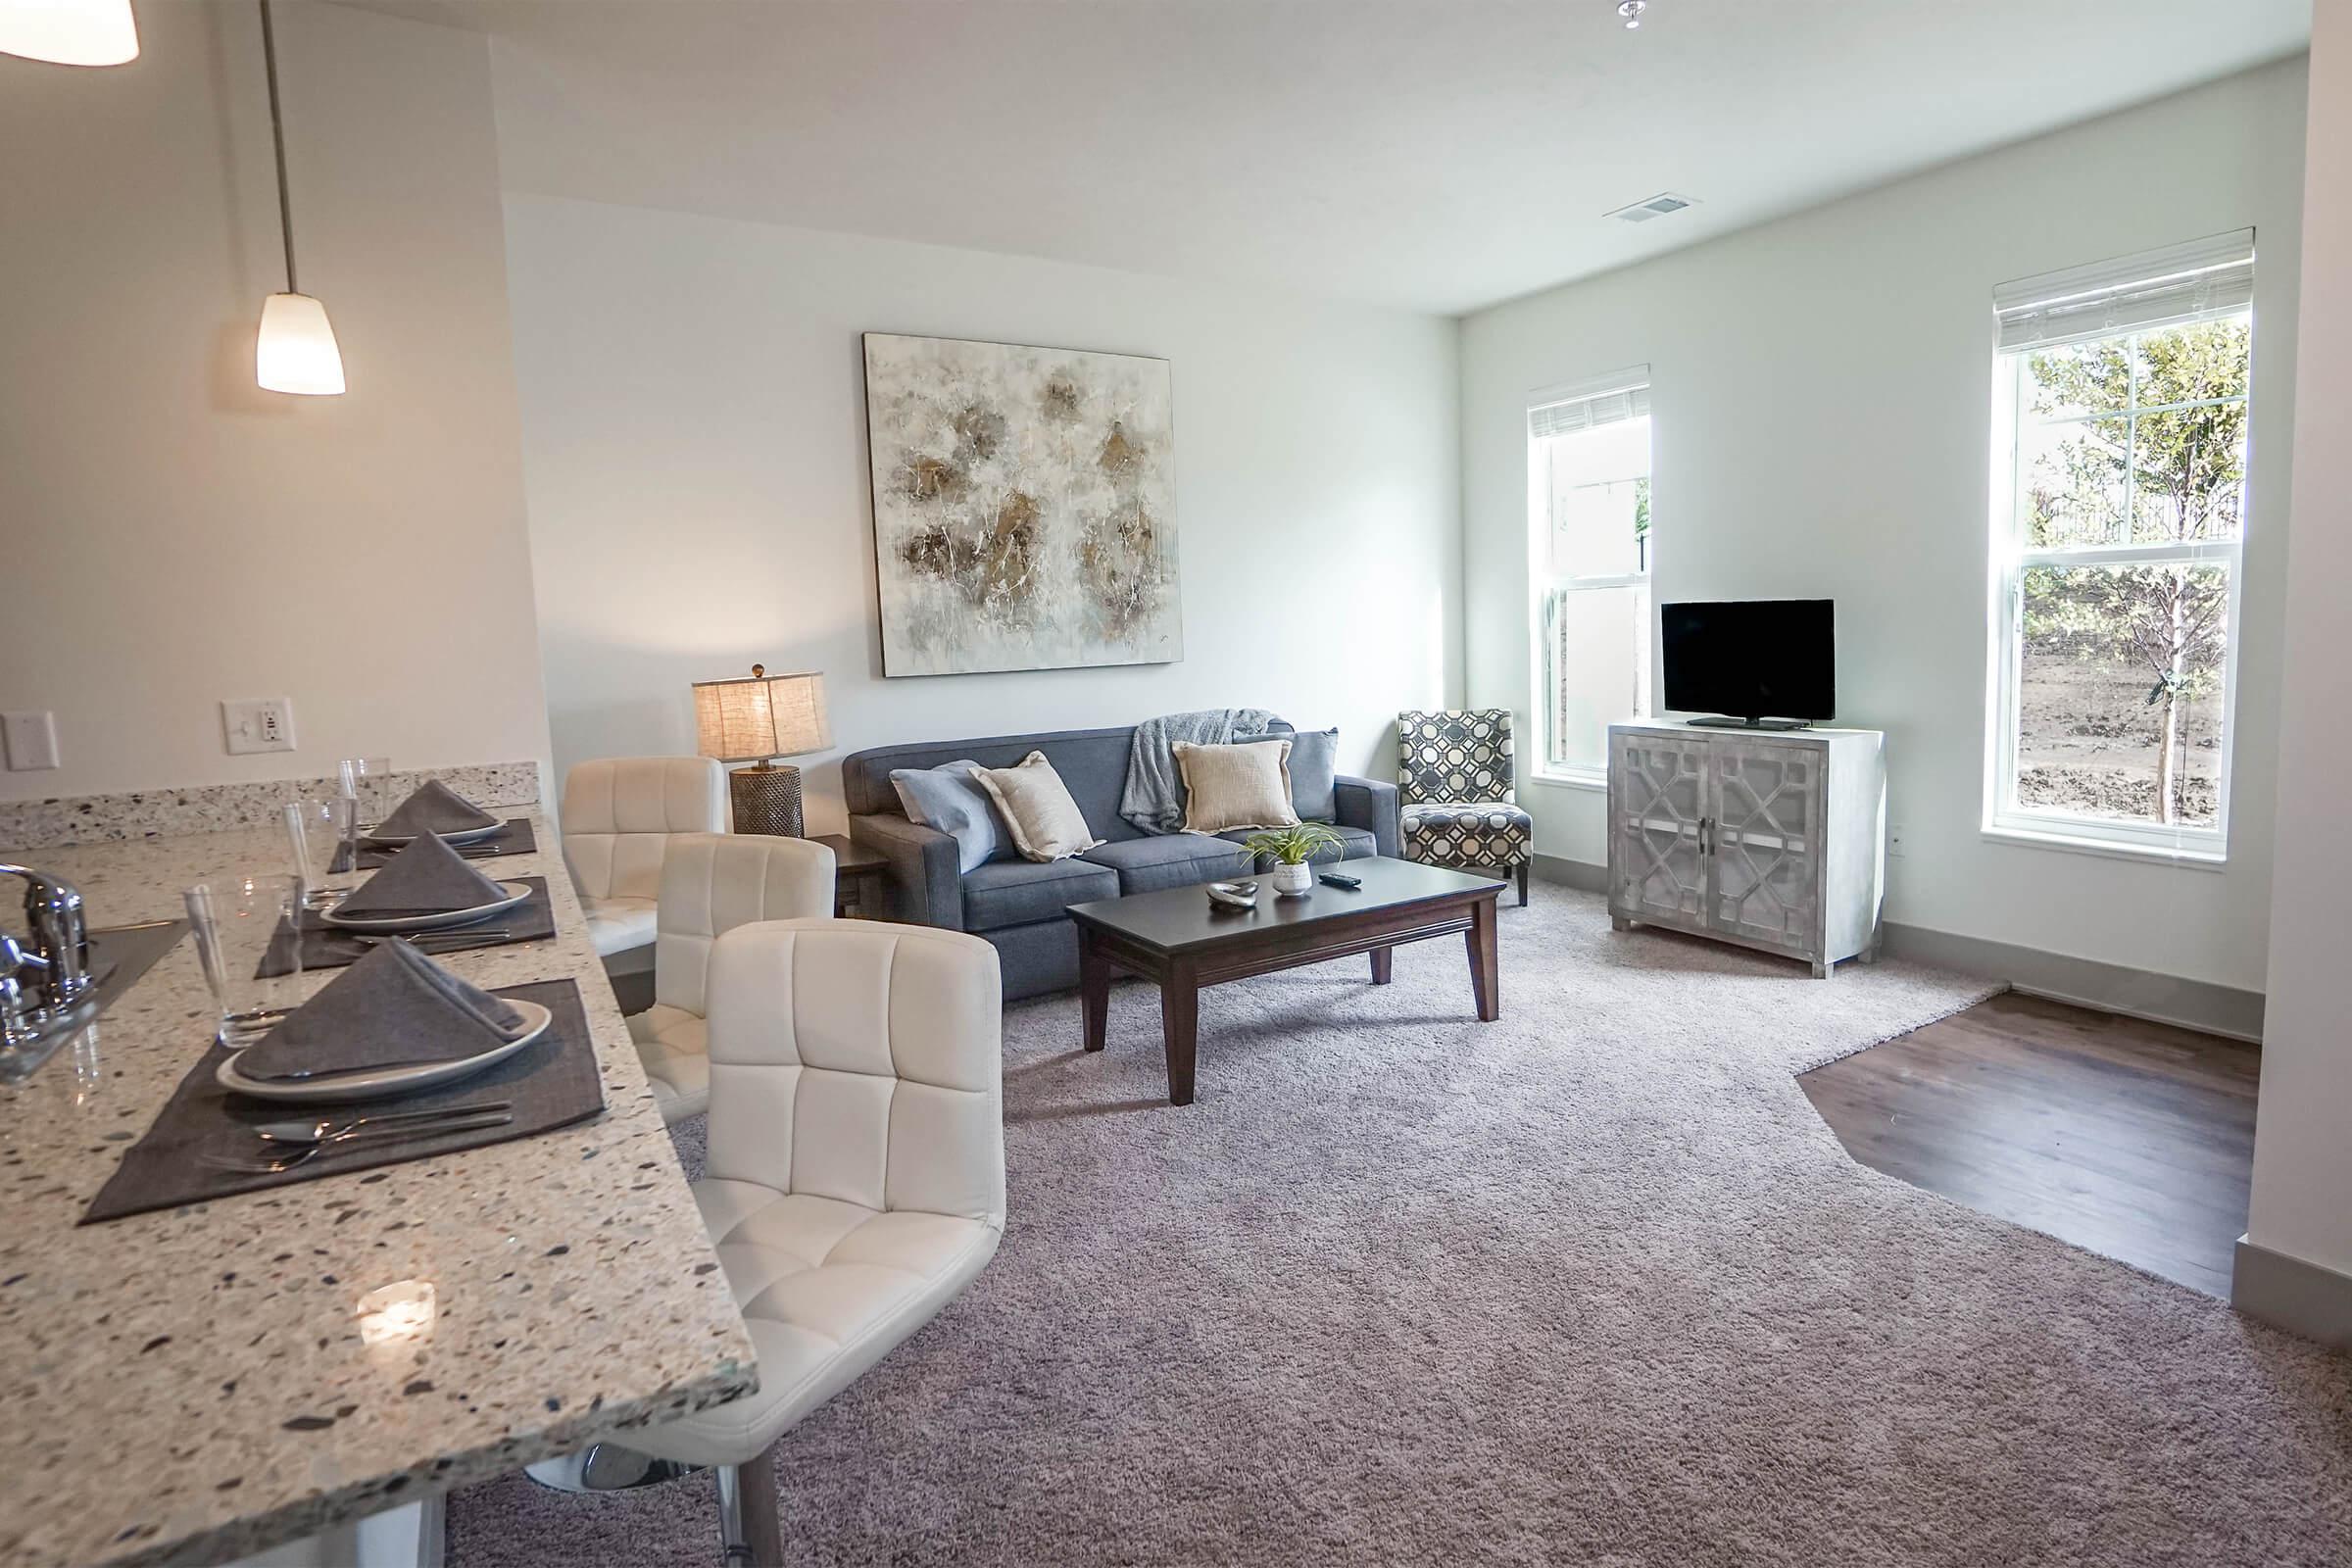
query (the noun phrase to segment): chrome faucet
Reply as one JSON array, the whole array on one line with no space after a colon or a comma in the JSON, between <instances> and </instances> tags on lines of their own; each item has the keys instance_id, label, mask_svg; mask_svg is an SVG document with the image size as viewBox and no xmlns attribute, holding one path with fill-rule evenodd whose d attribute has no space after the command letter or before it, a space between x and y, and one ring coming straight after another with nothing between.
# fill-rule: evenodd
<instances>
[{"instance_id":1,"label":"chrome faucet","mask_svg":"<svg viewBox=\"0 0 2352 1568\"><path fill-rule=\"evenodd\" d=\"M30 1053L36 1066L55 1043L89 1020L97 993L90 967L82 894L70 881L20 865L0 863L0 875L22 878L26 886L24 905L29 939L0 931L0 1051L12 1057Z\"/></svg>"}]
</instances>

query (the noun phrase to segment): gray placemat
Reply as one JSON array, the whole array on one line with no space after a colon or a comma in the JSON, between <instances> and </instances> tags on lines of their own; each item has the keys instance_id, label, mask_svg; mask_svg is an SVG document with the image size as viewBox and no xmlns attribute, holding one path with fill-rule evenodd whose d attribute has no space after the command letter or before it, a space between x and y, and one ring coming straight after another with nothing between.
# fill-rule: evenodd
<instances>
[{"instance_id":1,"label":"gray placemat","mask_svg":"<svg viewBox=\"0 0 2352 1568\"><path fill-rule=\"evenodd\" d=\"M462 858L476 860L536 852L537 846L532 824L524 816L507 819L498 833L467 844L450 846ZM377 845L363 841L359 849L357 869L373 870L387 863L405 846ZM333 870L338 873L353 869L348 850L338 850Z\"/></svg>"},{"instance_id":2,"label":"gray placemat","mask_svg":"<svg viewBox=\"0 0 2352 1568\"><path fill-rule=\"evenodd\" d=\"M605 1107L599 1064L575 980L564 979L502 988L496 995L537 1003L554 1015L547 1033L506 1061L459 1082L412 1095L350 1103L268 1102L229 1093L215 1078L226 1051L216 1043L203 1055L87 1208L79 1223L88 1224L422 1158L546 1133L599 1115ZM268 1152L251 1127L270 1121L357 1117L374 1110L414 1111L499 1102L512 1102L512 1122L501 1126L379 1141L355 1141L280 1173L223 1169L209 1160L250 1161Z\"/></svg>"},{"instance_id":3,"label":"gray placemat","mask_svg":"<svg viewBox=\"0 0 2352 1568\"><path fill-rule=\"evenodd\" d=\"M502 878L533 888L530 898L469 926L445 927L434 931L406 934L420 938L419 950L435 958L466 951L553 939L557 930L545 877ZM300 932L302 967L305 971L346 966L367 956L374 944L359 939L361 935L325 923L314 912L305 911ZM262 978L280 976L293 971L291 944L296 937L283 920L256 972ZM510 932L507 936L467 935L478 930ZM378 937L393 937L391 933L368 933Z\"/></svg>"}]
</instances>

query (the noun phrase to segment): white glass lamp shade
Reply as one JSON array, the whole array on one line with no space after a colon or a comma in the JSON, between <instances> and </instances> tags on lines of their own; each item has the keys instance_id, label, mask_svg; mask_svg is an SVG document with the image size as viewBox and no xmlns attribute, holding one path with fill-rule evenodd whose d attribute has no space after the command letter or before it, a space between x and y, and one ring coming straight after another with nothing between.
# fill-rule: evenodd
<instances>
[{"instance_id":1,"label":"white glass lamp shade","mask_svg":"<svg viewBox=\"0 0 2352 1568\"><path fill-rule=\"evenodd\" d=\"M0 52L54 64L92 67L121 65L135 60L139 51L136 27L129 0L0 0Z\"/></svg>"},{"instance_id":2,"label":"white glass lamp shade","mask_svg":"<svg viewBox=\"0 0 2352 1568\"><path fill-rule=\"evenodd\" d=\"M321 302L300 293L275 293L266 301L257 343L257 379L262 389L305 395L337 395L347 390L338 343Z\"/></svg>"},{"instance_id":3,"label":"white glass lamp shade","mask_svg":"<svg viewBox=\"0 0 2352 1568\"><path fill-rule=\"evenodd\" d=\"M699 754L725 761L754 761L822 750L831 744L821 673L808 672L694 683Z\"/></svg>"}]
</instances>

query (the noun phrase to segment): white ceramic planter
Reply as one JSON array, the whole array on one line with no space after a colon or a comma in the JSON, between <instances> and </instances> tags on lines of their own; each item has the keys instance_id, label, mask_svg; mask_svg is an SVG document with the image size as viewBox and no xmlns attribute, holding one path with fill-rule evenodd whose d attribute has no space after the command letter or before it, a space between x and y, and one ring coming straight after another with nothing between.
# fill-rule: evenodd
<instances>
[{"instance_id":1,"label":"white ceramic planter","mask_svg":"<svg viewBox=\"0 0 2352 1568\"><path fill-rule=\"evenodd\" d=\"M1299 863L1294 864L1277 862L1272 868L1270 875L1273 887L1279 895L1287 897L1300 896L1310 891L1314 885L1315 873L1311 863Z\"/></svg>"}]
</instances>

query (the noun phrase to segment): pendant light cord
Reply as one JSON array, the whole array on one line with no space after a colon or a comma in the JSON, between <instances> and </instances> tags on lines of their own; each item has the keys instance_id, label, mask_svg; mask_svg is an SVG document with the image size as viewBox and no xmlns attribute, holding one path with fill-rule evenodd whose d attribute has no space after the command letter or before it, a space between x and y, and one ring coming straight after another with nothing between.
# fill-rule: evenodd
<instances>
[{"instance_id":1,"label":"pendant light cord","mask_svg":"<svg viewBox=\"0 0 2352 1568\"><path fill-rule=\"evenodd\" d=\"M294 247L291 229L290 200L271 13L271 0L259 0L275 160L286 276L286 292L298 294Z\"/></svg>"}]
</instances>

